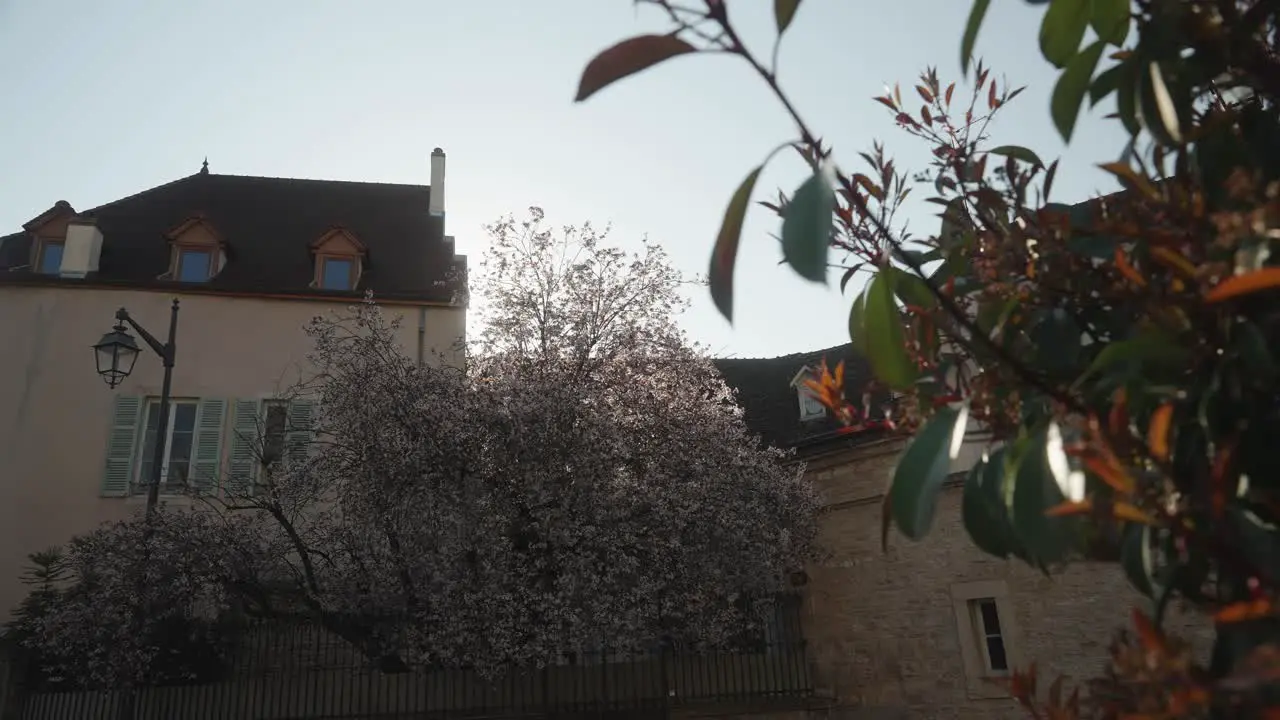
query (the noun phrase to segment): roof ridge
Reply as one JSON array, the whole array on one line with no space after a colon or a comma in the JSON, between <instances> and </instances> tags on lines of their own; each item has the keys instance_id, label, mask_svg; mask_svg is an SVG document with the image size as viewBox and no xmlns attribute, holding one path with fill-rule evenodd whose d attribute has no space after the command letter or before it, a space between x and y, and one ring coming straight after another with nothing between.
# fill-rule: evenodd
<instances>
[{"instance_id":1,"label":"roof ridge","mask_svg":"<svg viewBox=\"0 0 1280 720\"><path fill-rule=\"evenodd\" d=\"M197 173L186 176L157 185L108 202L78 213L82 215L85 214L94 213L147 194L174 186L187 181L200 177L200 173Z\"/></svg>"},{"instance_id":2,"label":"roof ridge","mask_svg":"<svg viewBox=\"0 0 1280 720\"><path fill-rule=\"evenodd\" d=\"M248 180L261 180L338 185L358 185L413 188L430 188L429 184L421 183L407 183L379 181L350 180L294 177L208 173L206 177L243 179Z\"/></svg>"},{"instance_id":3,"label":"roof ridge","mask_svg":"<svg viewBox=\"0 0 1280 720\"><path fill-rule=\"evenodd\" d=\"M797 359L826 354L835 351L842 350L852 347L852 342L847 342L841 344L808 351L800 351L778 356L733 357L723 357L713 358L714 361L745 361L780 360Z\"/></svg>"}]
</instances>

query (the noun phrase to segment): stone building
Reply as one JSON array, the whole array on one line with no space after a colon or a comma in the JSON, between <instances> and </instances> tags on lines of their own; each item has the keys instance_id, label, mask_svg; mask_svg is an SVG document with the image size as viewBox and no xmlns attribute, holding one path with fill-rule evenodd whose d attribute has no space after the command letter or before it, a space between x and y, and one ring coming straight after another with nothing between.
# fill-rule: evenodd
<instances>
[{"instance_id":1,"label":"stone building","mask_svg":"<svg viewBox=\"0 0 1280 720\"><path fill-rule=\"evenodd\" d=\"M980 433L970 434L940 500L932 531L923 541L913 542L891 530L885 550L881 545L881 510L887 484L907 439L879 430L843 434L821 406L797 388L807 372L817 370L824 358L832 368L842 359L846 365L846 398L859 399L872 371L849 344L817 351L765 359L728 359L716 361L727 382L736 389L748 423L769 444L791 448L824 497L819 537L826 557L809 569L802 619L818 696L827 700L826 713L852 718L1026 718L997 682L1011 670L1035 662L1043 679L1065 674L1070 683L1099 675L1113 629L1129 625L1131 609L1143 600L1115 565L1076 565L1049 577L1017 561L1002 561L979 551L960 523L961 482L965 471L980 458L987 441ZM1208 640L1203 627L1196 639Z\"/></svg>"}]
</instances>

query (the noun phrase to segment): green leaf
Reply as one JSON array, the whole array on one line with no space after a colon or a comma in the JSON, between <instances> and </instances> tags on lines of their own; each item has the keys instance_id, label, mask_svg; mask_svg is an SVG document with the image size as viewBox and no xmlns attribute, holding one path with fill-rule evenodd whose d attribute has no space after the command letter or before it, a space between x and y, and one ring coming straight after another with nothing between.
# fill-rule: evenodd
<instances>
[{"instance_id":1,"label":"green leaf","mask_svg":"<svg viewBox=\"0 0 1280 720\"><path fill-rule=\"evenodd\" d=\"M966 207L964 197L958 196L947 202L941 215L941 224L938 237L938 244L944 249L949 250L958 246L962 243L966 235L973 231L973 224Z\"/></svg>"},{"instance_id":2,"label":"green leaf","mask_svg":"<svg viewBox=\"0 0 1280 720\"><path fill-rule=\"evenodd\" d=\"M1185 119L1190 110L1191 98L1167 78L1159 63L1149 62L1139 72L1138 95L1141 123L1157 141L1166 146L1181 146L1185 140L1183 129L1186 124Z\"/></svg>"},{"instance_id":3,"label":"green leaf","mask_svg":"<svg viewBox=\"0 0 1280 720\"><path fill-rule=\"evenodd\" d=\"M1121 554L1121 564L1126 576L1135 589L1148 597L1154 597L1157 592L1153 578L1154 570L1149 534L1149 526L1132 523L1126 523L1122 541Z\"/></svg>"},{"instance_id":4,"label":"green leaf","mask_svg":"<svg viewBox=\"0 0 1280 720\"><path fill-rule=\"evenodd\" d=\"M962 40L961 57L962 73L967 73L968 67L971 61L976 38L990 4L990 0L975 0L970 10Z\"/></svg>"},{"instance_id":5,"label":"green leaf","mask_svg":"<svg viewBox=\"0 0 1280 720\"><path fill-rule=\"evenodd\" d=\"M1025 147L1013 145L1005 145L989 150L990 154L1012 157L1016 160L1036 166L1043 166L1043 162L1035 152Z\"/></svg>"},{"instance_id":6,"label":"green leaf","mask_svg":"<svg viewBox=\"0 0 1280 720\"><path fill-rule=\"evenodd\" d=\"M1117 114L1130 136L1135 136L1141 131L1137 118L1136 102L1138 79L1137 62L1130 60L1118 65L1121 69L1117 78L1116 92Z\"/></svg>"},{"instance_id":7,"label":"green leaf","mask_svg":"<svg viewBox=\"0 0 1280 720\"><path fill-rule=\"evenodd\" d=\"M850 280L856 275L857 271L863 267L865 263L859 262L847 268L840 281L840 289L841 293L845 292L847 286Z\"/></svg>"},{"instance_id":8,"label":"green leaf","mask_svg":"<svg viewBox=\"0 0 1280 720\"><path fill-rule=\"evenodd\" d=\"M1013 496L1012 523L1019 539L1025 546L1032 559L1042 565L1056 563L1065 559L1069 545L1068 525L1071 521L1061 518L1051 518L1045 514L1048 509L1061 503L1065 499L1050 468L1047 453L1046 430L1041 430L1031 437L1017 467Z\"/></svg>"},{"instance_id":9,"label":"green leaf","mask_svg":"<svg viewBox=\"0 0 1280 720\"><path fill-rule=\"evenodd\" d=\"M782 226L782 242L784 258L802 278L815 282L825 282L826 278L828 252L834 220L836 197L835 192L825 174L820 171L815 173L796 190L786 208Z\"/></svg>"},{"instance_id":10,"label":"green leaf","mask_svg":"<svg viewBox=\"0 0 1280 720\"><path fill-rule=\"evenodd\" d=\"M1082 102L1090 84L1090 80L1102 53L1104 46L1101 42L1095 42L1073 57L1059 77L1054 87L1051 99L1051 114L1055 124L1066 143L1070 141ZM1055 5L1063 0L1055 0Z\"/></svg>"},{"instance_id":11,"label":"green leaf","mask_svg":"<svg viewBox=\"0 0 1280 720\"><path fill-rule=\"evenodd\" d=\"M849 333L854 348L863 356L867 355L865 312L865 307L867 295L867 287L855 298L852 305L849 318Z\"/></svg>"},{"instance_id":12,"label":"green leaf","mask_svg":"<svg viewBox=\"0 0 1280 720\"><path fill-rule=\"evenodd\" d=\"M866 350L873 370L878 378L893 389L910 387L917 375L905 347L903 319L895 302L893 277L892 273L882 273L874 278L867 289L863 319Z\"/></svg>"},{"instance_id":13,"label":"green leaf","mask_svg":"<svg viewBox=\"0 0 1280 720\"><path fill-rule=\"evenodd\" d=\"M949 473L952 459L957 455L963 439L968 417L968 408L963 406L959 408L947 408L935 415L915 436L908 445L899 461L894 473L889 494L893 520L903 534L913 540L923 539L930 528L937 504L937 498Z\"/></svg>"},{"instance_id":14,"label":"green leaf","mask_svg":"<svg viewBox=\"0 0 1280 720\"><path fill-rule=\"evenodd\" d=\"M923 308L931 308L936 305L937 299L929 289L923 280L912 272L892 267L888 267L881 271L893 274L893 286L897 297L905 304L912 305Z\"/></svg>"},{"instance_id":15,"label":"green leaf","mask_svg":"<svg viewBox=\"0 0 1280 720\"><path fill-rule=\"evenodd\" d=\"M774 12L777 31L779 35L784 33L791 23L800 4L800 0L774 0Z\"/></svg>"},{"instance_id":16,"label":"green leaf","mask_svg":"<svg viewBox=\"0 0 1280 720\"><path fill-rule=\"evenodd\" d=\"M1249 376L1265 381L1274 379L1277 369L1275 360L1267 346L1266 338L1256 324L1247 320L1241 320L1234 327L1233 338L1236 348Z\"/></svg>"},{"instance_id":17,"label":"green leaf","mask_svg":"<svg viewBox=\"0 0 1280 720\"><path fill-rule=\"evenodd\" d=\"M1089 89L1090 107L1094 106L1108 95L1116 90L1121 79L1124 63L1119 63L1098 74L1093 80Z\"/></svg>"},{"instance_id":18,"label":"green leaf","mask_svg":"<svg viewBox=\"0 0 1280 720\"><path fill-rule=\"evenodd\" d=\"M1172 365L1176 365L1182 362L1186 354L1185 349L1163 334L1155 332L1148 332L1132 338L1112 342L1102 349L1076 384L1078 385L1089 376L1118 364L1128 362L1140 364L1158 361Z\"/></svg>"},{"instance_id":19,"label":"green leaf","mask_svg":"<svg viewBox=\"0 0 1280 720\"><path fill-rule=\"evenodd\" d=\"M1092 0L1092 10L1090 23L1098 37L1102 41L1118 47L1122 46L1128 35L1130 27L1130 0Z\"/></svg>"},{"instance_id":20,"label":"green leaf","mask_svg":"<svg viewBox=\"0 0 1280 720\"><path fill-rule=\"evenodd\" d=\"M583 101L602 89L619 80L642 71L671 58L698 51L691 44L673 35L662 35L650 34L627 39L601 52L588 63L581 76L575 102Z\"/></svg>"},{"instance_id":21,"label":"green leaf","mask_svg":"<svg viewBox=\"0 0 1280 720\"><path fill-rule=\"evenodd\" d=\"M1007 508L1002 496L1003 462L994 456L975 464L966 477L962 499L962 522L970 538L979 549L995 557L1006 558L1012 553L1010 546L1014 539L1009 531Z\"/></svg>"},{"instance_id":22,"label":"green leaf","mask_svg":"<svg viewBox=\"0 0 1280 720\"><path fill-rule=\"evenodd\" d=\"M1062 308L1054 308L1047 311L1029 333L1029 337L1036 346L1037 364L1043 369L1055 372L1065 371L1075 367L1080 355L1082 330L1073 317Z\"/></svg>"},{"instance_id":23,"label":"green leaf","mask_svg":"<svg viewBox=\"0 0 1280 720\"><path fill-rule=\"evenodd\" d=\"M710 290L714 303L724 317L732 323L733 297L733 276L744 218L756 182L763 168L762 165L755 168L741 183L735 191L724 214L711 259L709 275Z\"/></svg>"},{"instance_id":24,"label":"green leaf","mask_svg":"<svg viewBox=\"0 0 1280 720\"><path fill-rule=\"evenodd\" d=\"M1053 0L1043 19L1039 34L1039 42L1043 57L1057 67L1062 68L1068 64L1076 54L1090 21L1091 0Z\"/></svg>"}]
</instances>

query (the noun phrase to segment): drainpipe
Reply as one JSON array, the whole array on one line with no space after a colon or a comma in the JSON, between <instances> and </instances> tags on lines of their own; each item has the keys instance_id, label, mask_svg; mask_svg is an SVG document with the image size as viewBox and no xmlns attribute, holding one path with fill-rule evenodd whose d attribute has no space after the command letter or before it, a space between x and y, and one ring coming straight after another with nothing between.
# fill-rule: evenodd
<instances>
[{"instance_id":1,"label":"drainpipe","mask_svg":"<svg viewBox=\"0 0 1280 720\"><path fill-rule=\"evenodd\" d=\"M417 355L417 361L419 369L424 366L425 340L426 328L427 310L427 306L419 306L418 315Z\"/></svg>"}]
</instances>

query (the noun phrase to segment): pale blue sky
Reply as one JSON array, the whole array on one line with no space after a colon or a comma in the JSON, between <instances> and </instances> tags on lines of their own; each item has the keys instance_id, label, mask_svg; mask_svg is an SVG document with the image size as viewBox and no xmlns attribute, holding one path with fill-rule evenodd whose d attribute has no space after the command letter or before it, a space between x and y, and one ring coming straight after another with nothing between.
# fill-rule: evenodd
<instances>
[{"instance_id":1,"label":"pale blue sky","mask_svg":"<svg viewBox=\"0 0 1280 720\"><path fill-rule=\"evenodd\" d=\"M595 52L626 36L665 27L664 18L624 0L0 0L0 203L0 229L8 233L61 198L83 209L196 172L206 154L214 173L416 183L428 182L428 153L437 145L448 151L448 228L462 251L477 259L487 240L481 225L537 203L554 223L613 222L615 242L633 247L644 234L664 244L682 270L703 274L724 206L742 176L773 146L791 135L786 117L744 65L727 57L685 57L607 89L583 105L571 103L581 68ZM870 100L887 82L911 80L927 63L937 65L944 79L958 77L958 42L970 0L805 0L782 47L782 76L801 110L834 146L844 165L879 136L902 162L921 167L920 145L893 129L886 110ZM703 289L693 292L694 306L683 322L690 334L723 355L772 356L845 342L848 296L803 281L777 263L776 218L755 207L744 231L734 327L718 316ZM1063 150L1046 111L1055 71L1039 57L1035 35L1041 13L1018 0L996 0L977 48L996 70L1029 87L995 128L999 141L1031 145L1049 159ZM1073 202L1110 186L1093 164L1116 157L1123 139L1097 112L1080 122L1070 161L1063 159L1054 199ZM737 0L729 4L747 41L767 50L774 27L768 0ZM758 189L768 194L801 180L802 166L789 159L765 173ZM916 227L932 226L931 205L912 215Z\"/></svg>"}]
</instances>

